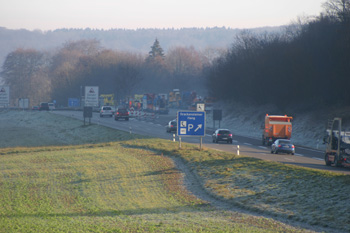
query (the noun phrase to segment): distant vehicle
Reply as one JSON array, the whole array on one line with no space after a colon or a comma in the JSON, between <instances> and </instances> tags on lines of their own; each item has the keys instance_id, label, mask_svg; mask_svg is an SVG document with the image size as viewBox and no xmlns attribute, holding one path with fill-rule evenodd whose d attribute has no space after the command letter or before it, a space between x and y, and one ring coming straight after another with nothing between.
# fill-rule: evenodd
<instances>
[{"instance_id":1,"label":"distant vehicle","mask_svg":"<svg viewBox=\"0 0 350 233\"><path fill-rule=\"evenodd\" d=\"M32 106L32 110L39 110L39 106Z\"/></svg>"},{"instance_id":2,"label":"distant vehicle","mask_svg":"<svg viewBox=\"0 0 350 233\"><path fill-rule=\"evenodd\" d=\"M39 109L40 111L44 110L49 111L49 104L47 102L44 102L40 103Z\"/></svg>"},{"instance_id":3,"label":"distant vehicle","mask_svg":"<svg viewBox=\"0 0 350 233\"><path fill-rule=\"evenodd\" d=\"M292 129L292 123L293 117L285 115L284 116L280 115L270 115L266 114L264 123L261 128L262 128L263 132L262 137L262 143L263 145L267 144L267 146L270 146L275 140L280 139L285 139L289 140L291 139Z\"/></svg>"},{"instance_id":4,"label":"distant vehicle","mask_svg":"<svg viewBox=\"0 0 350 233\"><path fill-rule=\"evenodd\" d=\"M125 108L118 108L114 115L114 118L116 121L120 119L123 119L127 121L129 120L129 111Z\"/></svg>"},{"instance_id":5,"label":"distant vehicle","mask_svg":"<svg viewBox=\"0 0 350 233\"><path fill-rule=\"evenodd\" d=\"M213 143L218 143L220 141L225 141L232 144L233 140L233 138L232 140L233 135L231 131L227 129L218 129L213 133L212 138Z\"/></svg>"},{"instance_id":6,"label":"distant vehicle","mask_svg":"<svg viewBox=\"0 0 350 233\"><path fill-rule=\"evenodd\" d=\"M111 106L102 106L100 110L100 117L108 116L111 117L113 116L114 112Z\"/></svg>"},{"instance_id":7,"label":"distant vehicle","mask_svg":"<svg viewBox=\"0 0 350 233\"><path fill-rule=\"evenodd\" d=\"M55 110L55 106L54 103L48 103L49 107L49 110L52 110L50 111Z\"/></svg>"},{"instance_id":8,"label":"distant vehicle","mask_svg":"<svg viewBox=\"0 0 350 233\"><path fill-rule=\"evenodd\" d=\"M166 132L170 133L172 132L176 132L177 130L177 121L173 120L171 121L170 121L166 127Z\"/></svg>"},{"instance_id":9,"label":"distant vehicle","mask_svg":"<svg viewBox=\"0 0 350 233\"><path fill-rule=\"evenodd\" d=\"M290 140L282 139L277 139L271 146L271 153L275 153L276 154L281 153L285 153L294 155L295 151L295 147L291 141Z\"/></svg>"}]
</instances>

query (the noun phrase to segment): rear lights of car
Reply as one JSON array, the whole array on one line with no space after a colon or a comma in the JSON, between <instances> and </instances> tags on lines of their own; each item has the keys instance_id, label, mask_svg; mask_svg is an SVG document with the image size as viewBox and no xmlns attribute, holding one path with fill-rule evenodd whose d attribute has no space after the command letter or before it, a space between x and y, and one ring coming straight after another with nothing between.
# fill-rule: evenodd
<instances>
[{"instance_id":1,"label":"rear lights of car","mask_svg":"<svg viewBox=\"0 0 350 233\"><path fill-rule=\"evenodd\" d=\"M295 148L294 144L293 146L292 144L292 148Z\"/></svg>"},{"instance_id":2,"label":"rear lights of car","mask_svg":"<svg viewBox=\"0 0 350 233\"><path fill-rule=\"evenodd\" d=\"M230 137L232 137L232 134L229 134Z\"/></svg>"},{"instance_id":3,"label":"rear lights of car","mask_svg":"<svg viewBox=\"0 0 350 233\"><path fill-rule=\"evenodd\" d=\"M222 134L217 134L217 136L220 136Z\"/></svg>"}]
</instances>

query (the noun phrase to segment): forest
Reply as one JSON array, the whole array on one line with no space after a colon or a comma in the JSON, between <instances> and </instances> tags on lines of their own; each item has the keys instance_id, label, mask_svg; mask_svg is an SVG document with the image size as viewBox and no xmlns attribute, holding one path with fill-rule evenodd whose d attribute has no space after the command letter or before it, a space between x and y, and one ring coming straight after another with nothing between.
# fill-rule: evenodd
<instances>
[{"instance_id":1,"label":"forest","mask_svg":"<svg viewBox=\"0 0 350 233\"><path fill-rule=\"evenodd\" d=\"M114 94L118 100L134 94L155 93L166 93L175 88L188 91L195 90L200 93L228 103L234 101L255 105L266 104L274 104L281 108L288 106L300 106L305 109L320 108L324 106L348 106L350 102L350 93L346 88L350 83L350 2L346 0L329 0L323 4L324 10L319 16L298 21L287 26L283 32L275 33L259 33L249 30L240 31L232 40L231 46L226 49L218 48L199 49L192 46L174 46L164 51L161 39L155 38L149 45L148 53L104 48L98 39L83 39L65 42L57 50L44 50L17 48L6 56L0 75L6 84L10 86L12 105L20 98L28 98L33 105L43 101L56 100L58 105L66 106L68 98L80 98L82 86L99 86L101 94Z\"/></svg>"},{"instance_id":2,"label":"forest","mask_svg":"<svg viewBox=\"0 0 350 233\"><path fill-rule=\"evenodd\" d=\"M11 104L15 105L20 98L28 98L33 105L43 102L50 102L54 100L58 106L67 106L68 98L81 98L83 86L99 86L99 94L114 94L117 100L125 99L135 94L156 93L169 93L174 87L183 90L189 90L195 86L202 91L205 82L201 72L210 65L210 54L214 54L220 51L208 50L203 53L199 52L192 47L173 47L165 54L158 39L155 40L148 54L140 54L103 48L98 40L81 40L64 43L60 49L54 52L46 52L33 49L18 49L8 54L3 65L1 75L5 81L5 85L10 85L10 94Z\"/></svg>"},{"instance_id":3,"label":"forest","mask_svg":"<svg viewBox=\"0 0 350 233\"><path fill-rule=\"evenodd\" d=\"M330 0L323 5L325 11L316 18L308 21L293 25L283 33L274 35L268 34L254 35L248 31L239 35L234 44L225 55L216 60L209 70L208 79L208 88L212 96L220 100L228 101L237 101L243 103L255 105L268 104L275 104L281 109L292 106L298 106L302 109L308 110L325 107L335 107L348 106L350 102L350 93L347 89L350 85L350 1L344 0Z\"/></svg>"}]
</instances>

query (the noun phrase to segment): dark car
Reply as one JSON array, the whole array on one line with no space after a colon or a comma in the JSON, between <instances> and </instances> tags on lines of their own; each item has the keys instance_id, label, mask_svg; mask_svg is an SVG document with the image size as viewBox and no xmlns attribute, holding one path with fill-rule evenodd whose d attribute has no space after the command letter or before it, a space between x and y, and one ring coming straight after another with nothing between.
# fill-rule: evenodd
<instances>
[{"instance_id":1,"label":"dark car","mask_svg":"<svg viewBox=\"0 0 350 233\"><path fill-rule=\"evenodd\" d=\"M286 139L277 139L271 146L271 153L275 153L276 154L281 153L285 153L294 155L295 151L295 147L291 141Z\"/></svg>"},{"instance_id":2,"label":"dark car","mask_svg":"<svg viewBox=\"0 0 350 233\"><path fill-rule=\"evenodd\" d=\"M177 121L173 120L171 121L170 121L166 127L166 132L172 133L170 132L176 132L177 130Z\"/></svg>"},{"instance_id":3,"label":"dark car","mask_svg":"<svg viewBox=\"0 0 350 233\"><path fill-rule=\"evenodd\" d=\"M32 110L39 110L39 106L32 106Z\"/></svg>"},{"instance_id":4,"label":"dark car","mask_svg":"<svg viewBox=\"0 0 350 233\"><path fill-rule=\"evenodd\" d=\"M231 131L227 129L217 129L214 133L213 132L212 139L214 143L218 143L220 141L225 141L232 144L233 140L233 138L232 140L233 135Z\"/></svg>"},{"instance_id":5,"label":"dark car","mask_svg":"<svg viewBox=\"0 0 350 233\"><path fill-rule=\"evenodd\" d=\"M125 108L118 108L115 113L114 116L114 118L116 121L120 119L123 119L127 121L129 120L129 111Z\"/></svg>"},{"instance_id":6,"label":"dark car","mask_svg":"<svg viewBox=\"0 0 350 233\"><path fill-rule=\"evenodd\" d=\"M49 111L49 104L47 102L44 102L40 103L39 109L40 111L44 110Z\"/></svg>"}]
</instances>

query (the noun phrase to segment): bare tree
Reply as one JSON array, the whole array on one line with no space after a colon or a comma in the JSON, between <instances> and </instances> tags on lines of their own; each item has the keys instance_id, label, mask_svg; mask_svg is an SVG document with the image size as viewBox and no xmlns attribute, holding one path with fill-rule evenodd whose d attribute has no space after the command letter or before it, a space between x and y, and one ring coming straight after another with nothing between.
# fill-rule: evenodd
<instances>
[{"instance_id":1,"label":"bare tree","mask_svg":"<svg viewBox=\"0 0 350 233\"><path fill-rule=\"evenodd\" d=\"M342 22L349 22L350 18L350 0L329 0L326 2L322 4L324 5L322 5L325 10L327 15L338 20Z\"/></svg>"},{"instance_id":2,"label":"bare tree","mask_svg":"<svg viewBox=\"0 0 350 233\"><path fill-rule=\"evenodd\" d=\"M39 99L48 98L48 93L41 95L40 88L48 88L47 83L47 77L43 76L41 71L46 68L46 63L44 59L44 54L35 50L31 49L18 49L8 54L5 61L3 65L3 70L1 73L1 75L4 79L5 84L10 86L11 90L11 96L12 104L16 104L19 98L29 98L31 103L35 103ZM42 82L37 82L38 78L42 80Z\"/></svg>"}]
</instances>

